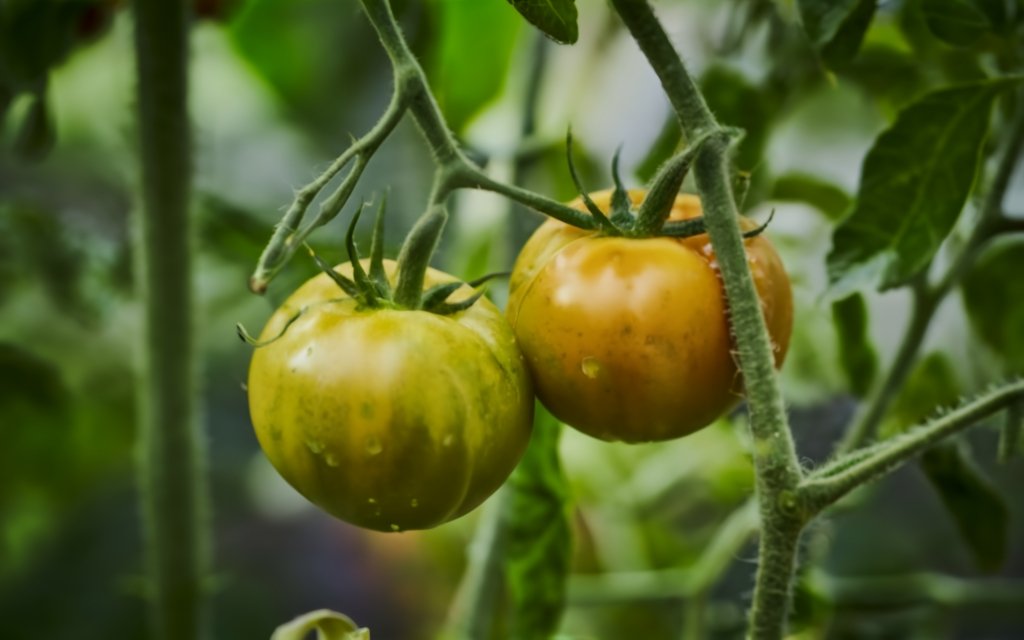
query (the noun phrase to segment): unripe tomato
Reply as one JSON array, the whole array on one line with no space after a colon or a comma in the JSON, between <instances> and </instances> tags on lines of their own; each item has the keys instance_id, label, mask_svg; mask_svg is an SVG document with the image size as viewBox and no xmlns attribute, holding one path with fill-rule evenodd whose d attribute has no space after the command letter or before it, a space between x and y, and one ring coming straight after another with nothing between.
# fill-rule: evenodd
<instances>
[{"instance_id":1,"label":"unripe tomato","mask_svg":"<svg viewBox=\"0 0 1024 640\"><path fill-rule=\"evenodd\" d=\"M524 452L532 428L533 394L522 356L506 321L492 303L482 298L466 310L443 316L424 311L361 308L323 273L304 283L269 319L260 340L282 337L255 349L248 380L250 412L259 443L277 471L310 501L342 520L380 532L429 528L457 518L480 504L503 483ZM425 286L454 281L453 277L430 268ZM473 294L467 285L450 296L452 303ZM351 265L343 264L335 270L351 278ZM395 275L395 262L385 261L389 279Z\"/></svg>"},{"instance_id":2,"label":"unripe tomato","mask_svg":"<svg viewBox=\"0 0 1024 640\"><path fill-rule=\"evenodd\" d=\"M513 268L507 313L533 378L538 398L558 418L579 430L601 439L631 442L658 441L687 435L713 422L739 400L742 390L726 315L726 302L714 255L707 234L684 239L663 237L640 239L606 236L549 219L528 239ZM776 366L780 366L787 351L792 323L792 294L788 277L775 250L762 234L745 242L749 262L775 353ZM669 220L692 218L702 214L698 197L682 194L676 201ZM599 192L591 197L603 211L610 207L611 192ZM629 191L634 205L643 201L643 191ZM756 228L752 220L742 219L744 229ZM583 209L580 200L571 205Z\"/></svg>"}]
</instances>

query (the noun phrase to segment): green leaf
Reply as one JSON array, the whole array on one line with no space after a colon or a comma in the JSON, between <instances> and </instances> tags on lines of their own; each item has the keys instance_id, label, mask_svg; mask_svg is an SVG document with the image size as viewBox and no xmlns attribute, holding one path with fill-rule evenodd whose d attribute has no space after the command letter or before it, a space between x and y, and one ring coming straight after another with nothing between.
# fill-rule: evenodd
<instances>
[{"instance_id":1,"label":"green leaf","mask_svg":"<svg viewBox=\"0 0 1024 640\"><path fill-rule=\"evenodd\" d=\"M317 640L370 640L369 629L359 628L348 616L325 609L321 609L300 616L289 622L278 627L272 635L270 640L304 640L309 633L315 630L317 634Z\"/></svg>"},{"instance_id":2,"label":"green leaf","mask_svg":"<svg viewBox=\"0 0 1024 640\"><path fill-rule=\"evenodd\" d=\"M852 59L856 54L874 15L878 0L798 0L798 7L803 25L812 43L828 66L837 68Z\"/></svg>"},{"instance_id":3,"label":"green leaf","mask_svg":"<svg viewBox=\"0 0 1024 640\"><path fill-rule=\"evenodd\" d=\"M981 153L994 100L1005 89L1018 83L1019 79L1002 79L968 84L932 92L903 109L892 126L880 134L864 160L856 203L852 212L835 230L832 249L827 259L829 276L836 298L868 285L884 290L905 284L929 264L938 248L952 229L971 190L981 159Z\"/></svg>"},{"instance_id":4,"label":"green leaf","mask_svg":"<svg viewBox=\"0 0 1024 640\"><path fill-rule=\"evenodd\" d=\"M1005 501L994 486L972 463L966 444L946 443L930 449L922 457L920 466L938 493L980 570L993 571L1003 563L1007 549L1009 516ZM960 396L960 386L950 360L940 353L932 353L917 365L894 404L885 424L885 431L890 434L903 431L923 421L942 407L956 405Z\"/></svg>"},{"instance_id":5,"label":"green leaf","mask_svg":"<svg viewBox=\"0 0 1024 640\"><path fill-rule=\"evenodd\" d=\"M455 132L461 132L470 119L499 94L503 88L522 23L508 7L497 2L476 0L471 2L436 2L440 32L431 66L431 83L449 125Z\"/></svg>"},{"instance_id":6,"label":"green leaf","mask_svg":"<svg viewBox=\"0 0 1024 640\"><path fill-rule=\"evenodd\" d=\"M840 361L849 386L854 395L862 397L868 393L877 372L877 357L871 344L868 329L869 318L863 297L859 294L855 294L832 304L833 318L837 333Z\"/></svg>"},{"instance_id":7,"label":"green leaf","mask_svg":"<svg viewBox=\"0 0 1024 640\"><path fill-rule=\"evenodd\" d=\"M966 275L962 283L961 291L970 323L977 337L990 347L1008 366L1014 373L1024 374L1024 317L1024 278L1020 278L1024 270L1024 240L1018 237L1008 239L993 246L983 254Z\"/></svg>"},{"instance_id":8,"label":"green leaf","mask_svg":"<svg viewBox=\"0 0 1024 640\"><path fill-rule=\"evenodd\" d=\"M987 15L971 0L922 0L922 12L929 30L939 39L953 46L968 47L974 44L993 29Z\"/></svg>"},{"instance_id":9,"label":"green leaf","mask_svg":"<svg viewBox=\"0 0 1024 640\"><path fill-rule=\"evenodd\" d=\"M978 569L987 572L995 572L1002 566L1007 556L1009 525L1009 511L1005 500L999 491L972 461L966 446L951 443L941 445L930 450L923 455L921 465L953 520L961 536L968 546Z\"/></svg>"},{"instance_id":10,"label":"green leaf","mask_svg":"<svg viewBox=\"0 0 1024 640\"><path fill-rule=\"evenodd\" d=\"M524 458L508 481L508 505L505 511L505 529L507 537L506 573L512 608L510 637L516 640L550 637L557 629L566 600L566 584L571 556L571 530L566 505L568 501L568 485L558 457L558 447L561 425L538 402L533 436Z\"/></svg>"},{"instance_id":11,"label":"green leaf","mask_svg":"<svg viewBox=\"0 0 1024 640\"><path fill-rule=\"evenodd\" d=\"M841 188L816 176L802 173L790 173L781 176L775 180L770 196L771 200L799 202L809 205L817 209L831 220L838 220L843 214L847 212L852 201L851 197Z\"/></svg>"},{"instance_id":12,"label":"green leaf","mask_svg":"<svg viewBox=\"0 0 1024 640\"><path fill-rule=\"evenodd\" d=\"M14 143L15 152L25 160L34 161L39 161L45 158L52 150L56 142L56 130L44 93L34 97L22 122L17 136Z\"/></svg>"},{"instance_id":13,"label":"green leaf","mask_svg":"<svg viewBox=\"0 0 1024 640\"><path fill-rule=\"evenodd\" d=\"M524 18L558 43L565 44L574 44L578 38L577 11L574 0L508 0Z\"/></svg>"}]
</instances>

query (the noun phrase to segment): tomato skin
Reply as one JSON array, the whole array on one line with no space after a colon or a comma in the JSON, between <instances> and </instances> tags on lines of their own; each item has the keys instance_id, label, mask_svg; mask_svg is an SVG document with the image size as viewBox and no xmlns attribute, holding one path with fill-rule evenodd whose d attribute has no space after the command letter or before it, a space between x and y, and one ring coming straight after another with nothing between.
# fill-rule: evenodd
<instances>
[{"instance_id":1,"label":"tomato skin","mask_svg":"<svg viewBox=\"0 0 1024 640\"><path fill-rule=\"evenodd\" d=\"M539 399L555 416L579 430L603 440L633 442L659 441L685 436L711 423L741 399L742 384L732 353L724 293L708 237L631 239L605 236L549 219L528 239L513 268L507 313L531 372ZM775 351L776 366L781 366L788 346L792 323L792 292L783 265L769 241L762 235L745 241L750 266ZM698 216L702 212L697 196L679 195L669 219L678 220ZM611 192L591 194L602 211L610 207ZM628 192L634 205L642 201L643 191ZM741 219L745 230L756 226L752 221ZM571 205L583 209L579 200Z\"/></svg>"},{"instance_id":2,"label":"tomato skin","mask_svg":"<svg viewBox=\"0 0 1024 640\"><path fill-rule=\"evenodd\" d=\"M307 499L339 518L365 528L386 531L430 528L459 517L477 506L503 483L524 452L532 428L533 394L528 374L507 322L489 300L481 299L466 310L445 317L421 310L361 309L323 273L303 284L269 319L260 340L277 336L299 309L306 308L277 341L255 349L248 380L250 411L259 443L278 472ZM456 280L430 268L425 286ZM454 302L473 293L465 286L449 298ZM389 278L394 276L395 263L386 261ZM351 278L350 264L336 269Z\"/></svg>"}]
</instances>

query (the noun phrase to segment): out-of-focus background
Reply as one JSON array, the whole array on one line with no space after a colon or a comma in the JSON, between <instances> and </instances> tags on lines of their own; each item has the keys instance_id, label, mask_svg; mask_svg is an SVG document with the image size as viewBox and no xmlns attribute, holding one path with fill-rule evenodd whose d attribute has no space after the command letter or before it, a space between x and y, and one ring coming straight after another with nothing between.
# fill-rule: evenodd
<instances>
[{"instance_id":1,"label":"out-of-focus background","mask_svg":"<svg viewBox=\"0 0 1024 640\"><path fill-rule=\"evenodd\" d=\"M132 25L127 10L101 1L102 11L37 48L69 51L50 67L43 110L23 87L0 87L11 99L0 134L0 636L12 639L128 639L145 637L144 594L133 451L140 308L133 294L132 224L139 174L134 112ZM249 421L244 384L251 349L235 337L236 321L256 331L290 291L317 268L299 255L261 298L248 293L246 279L293 191L310 180L380 115L391 93L391 69L357 3L322 0L197 0L191 62L195 158L196 269L202 360L203 423L209 448L215 577L211 582L215 638L262 638L294 615L325 606L346 613L382 640L431 639L440 627L464 566L478 513L432 531L385 534L362 531L317 511L279 478L258 449ZM857 404L858 383L843 374L823 265L832 226L856 189L863 155L900 106L927 88L975 77L977 64L922 32L912 0L883 3L857 59L839 74L822 66L783 2L664 0L655 6L721 120L747 129L736 163L753 177L745 212L759 221L777 212L768 233L792 275L797 307L793 344L781 378L805 463L821 462ZM580 40L571 48L544 41L502 0L395 1L394 6L455 133L492 174L565 201L576 195L564 162L564 133L572 125L579 167L589 189L610 186L610 158L620 146L626 186L640 186L674 147L669 109L654 75L604 2L580 0ZM981 575L956 523L919 469L913 465L863 492L810 535L805 555L814 568L799 588L794 620L801 638L1024 638L1024 602L892 604L883 596L860 597L841 580L931 572L967 578ZM753 492L742 409L712 427L674 443L637 446L602 443L566 429L561 453L573 490L575 530L574 572L578 575L686 567L697 559L727 515ZM436 265L467 279L510 267L518 246L541 218L494 195L460 192ZM946 404L1000 376L1006 367L971 328L958 296L953 296L928 335L916 396L903 401L892 420L917 419L921 396ZM433 164L415 126L405 121L374 157L352 201L388 194L390 254L425 205ZM562 631L572 638L676 638L685 608L673 598L624 599L582 588L572 591ZM997 576L1024 578L1024 462L994 466L995 429L981 428L968 438L981 472L1008 495L1010 530L1008 560ZM752 583L754 548L748 544L701 606L714 638L739 637ZM869 336L883 367L900 338L907 298L898 293L868 296ZM321 254L338 262L351 207L312 239ZM533 131L522 137L527 95L537 55L544 56ZM2 32L0 73L34 51ZM1024 212L1024 187L1018 174L1006 208ZM503 284L490 292L502 304Z\"/></svg>"}]
</instances>

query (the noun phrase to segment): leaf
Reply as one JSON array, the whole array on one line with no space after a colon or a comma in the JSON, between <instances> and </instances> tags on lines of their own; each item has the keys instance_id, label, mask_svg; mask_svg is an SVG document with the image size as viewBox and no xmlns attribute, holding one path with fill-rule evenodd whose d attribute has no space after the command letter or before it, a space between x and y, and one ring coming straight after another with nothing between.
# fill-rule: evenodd
<instances>
[{"instance_id":1,"label":"leaf","mask_svg":"<svg viewBox=\"0 0 1024 640\"><path fill-rule=\"evenodd\" d=\"M922 12L929 30L939 39L953 46L968 47L974 44L992 30L992 24L986 14L971 0L922 0Z\"/></svg>"},{"instance_id":2,"label":"leaf","mask_svg":"<svg viewBox=\"0 0 1024 640\"><path fill-rule=\"evenodd\" d=\"M835 298L868 285L884 290L905 284L928 265L939 247L952 229L971 190L980 162L993 101L1006 88L1018 83L1020 79L1001 79L973 83L932 92L903 109L892 126L880 134L864 160L860 184L854 209L834 231L832 249L827 258L829 276Z\"/></svg>"},{"instance_id":3,"label":"leaf","mask_svg":"<svg viewBox=\"0 0 1024 640\"><path fill-rule=\"evenodd\" d=\"M34 97L22 122L14 143L15 152L22 158L29 161L41 161L52 151L56 143L56 129L44 93Z\"/></svg>"},{"instance_id":4,"label":"leaf","mask_svg":"<svg viewBox=\"0 0 1024 640\"><path fill-rule=\"evenodd\" d=\"M300 616L289 622L278 627L272 635L270 640L304 640L309 633L315 630L317 634L317 640L370 640L370 634L368 629L358 627L351 619L344 615L327 609L321 609Z\"/></svg>"},{"instance_id":5,"label":"leaf","mask_svg":"<svg viewBox=\"0 0 1024 640\"><path fill-rule=\"evenodd\" d=\"M802 173L790 173L781 176L775 180L770 196L770 200L801 202L816 208L831 220L839 219L848 209L852 201L851 197L841 188L816 176Z\"/></svg>"},{"instance_id":6,"label":"leaf","mask_svg":"<svg viewBox=\"0 0 1024 640\"><path fill-rule=\"evenodd\" d=\"M855 56L874 15L878 0L798 0L798 7L802 23L812 43L828 66L833 67L841 66Z\"/></svg>"},{"instance_id":7,"label":"leaf","mask_svg":"<svg viewBox=\"0 0 1024 640\"><path fill-rule=\"evenodd\" d=\"M1002 564L1007 551L1009 516L1006 504L999 492L972 462L966 444L945 443L926 451L921 460L921 467L941 499L979 568L985 571L993 571ZM895 402L885 425L887 433L901 432L922 421L942 406L950 406L956 404L960 395L960 387L949 359L939 353L932 353L918 364Z\"/></svg>"},{"instance_id":8,"label":"leaf","mask_svg":"<svg viewBox=\"0 0 1024 640\"><path fill-rule=\"evenodd\" d=\"M555 41L561 44L574 44L578 38L577 11L574 0L508 0L524 18Z\"/></svg>"},{"instance_id":9,"label":"leaf","mask_svg":"<svg viewBox=\"0 0 1024 640\"><path fill-rule=\"evenodd\" d=\"M1009 511L1005 500L999 491L972 461L966 446L952 443L938 446L926 452L922 457L921 466L953 519L959 532L971 551L976 565L982 571L995 573L1003 564L1008 552Z\"/></svg>"},{"instance_id":10,"label":"leaf","mask_svg":"<svg viewBox=\"0 0 1024 640\"><path fill-rule=\"evenodd\" d=\"M1020 278L1024 270L1024 239L1017 237L994 245L984 253L968 272L962 282L961 291L968 317L975 334L1001 358L1015 374L1024 374L1024 332L1020 331L1024 324L1024 279Z\"/></svg>"},{"instance_id":11,"label":"leaf","mask_svg":"<svg viewBox=\"0 0 1024 640\"><path fill-rule=\"evenodd\" d=\"M509 494L504 525L507 537L506 573L512 608L511 630L510 637L515 640L551 637L557 629L565 604L567 579L571 557L571 532L566 506L568 499L568 485L558 457L558 442L562 426L538 402L533 436L524 458L508 481Z\"/></svg>"},{"instance_id":12,"label":"leaf","mask_svg":"<svg viewBox=\"0 0 1024 640\"><path fill-rule=\"evenodd\" d=\"M496 1L479 1L472 2L437 2L438 19L440 24L431 71L431 83L449 125L455 132L460 132L470 119L499 94L503 87L522 22L506 7Z\"/></svg>"},{"instance_id":13,"label":"leaf","mask_svg":"<svg viewBox=\"0 0 1024 640\"><path fill-rule=\"evenodd\" d=\"M861 294L855 294L832 304L833 318L837 333L840 362L850 388L854 395L861 397L865 396L870 388L877 372L877 357L871 344L868 329L868 319L867 307Z\"/></svg>"}]
</instances>

